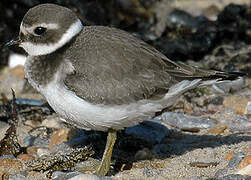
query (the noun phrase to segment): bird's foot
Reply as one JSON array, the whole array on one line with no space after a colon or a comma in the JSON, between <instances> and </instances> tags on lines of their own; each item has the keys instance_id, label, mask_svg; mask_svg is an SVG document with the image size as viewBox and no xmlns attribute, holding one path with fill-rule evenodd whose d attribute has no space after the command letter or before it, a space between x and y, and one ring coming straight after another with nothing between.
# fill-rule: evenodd
<instances>
[{"instance_id":1,"label":"bird's foot","mask_svg":"<svg viewBox=\"0 0 251 180\"><path fill-rule=\"evenodd\" d=\"M111 159L113 148L114 145L117 137L117 131L115 130L110 129L108 132L107 140L105 150L103 154L102 160L98 168L95 173L96 175L101 176L105 176L109 171L110 167Z\"/></svg>"}]
</instances>

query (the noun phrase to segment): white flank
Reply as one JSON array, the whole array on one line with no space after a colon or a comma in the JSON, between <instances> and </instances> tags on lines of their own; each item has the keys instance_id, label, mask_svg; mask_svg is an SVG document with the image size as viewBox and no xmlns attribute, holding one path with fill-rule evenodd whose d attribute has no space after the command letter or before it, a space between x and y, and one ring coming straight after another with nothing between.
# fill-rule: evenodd
<instances>
[{"instance_id":1,"label":"white flank","mask_svg":"<svg viewBox=\"0 0 251 180\"><path fill-rule=\"evenodd\" d=\"M64 45L68 42L76 35L82 30L83 26L80 20L78 19L76 22L71 25L67 31L66 31L58 42L51 44L34 44L30 42L24 42L19 46L23 48L30 56L34 56L43 55L49 54L55 51ZM50 28L57 28L57 25L55 24L47 24L47 27ZM20 28L22 32L25 31L21 28ZM33 28L34 30L34 27Z\"/></svg>"},{"instance_id":2,"label":"white flank","mask_svg":"<svg viewBox=\"0 0 251 180\"><path fill-rule=\"evenodd\" d=\"M81 128L89 130L91 129L96 130L106 131L110 128L117 129L124 129L122 128L135 125L144 120L148 120L158 111L162 110L162 108L172 105L181 94L188 90L198 86L201 80L187 81L183 81L177 84L171 88L164 98L158 101L148 100L143 100L133 103L121 105L113 105L93 104L79 97L73 92L67 89L67 88L63 82L66 76L66 74L72 72L74 68L69 61L62 65L56 73L53 80L49 84L45 86L40 86L30 78L29 71L29 61L33 61L31 56L26 65L26 76L33 87L34 87L43 94L48 102L55 111L66 121L74 124Z\"/></svg>"}]
</instances>

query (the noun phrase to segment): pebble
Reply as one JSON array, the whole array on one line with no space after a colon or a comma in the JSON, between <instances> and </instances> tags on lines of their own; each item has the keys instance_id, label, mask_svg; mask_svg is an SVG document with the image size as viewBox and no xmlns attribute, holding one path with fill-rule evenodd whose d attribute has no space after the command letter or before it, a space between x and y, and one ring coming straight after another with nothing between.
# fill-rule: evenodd
<instances>
[{"instance_id":1,"label":"pebble","mask_svg":"<svg viewBox=\"0 0 251 180\"><path fill-rule=\"evenodd\" d=\"M227 168L233 169L237 168L239 164L245 156L245 154L241 152L236 153L233 157L234 158L231 158L227 166Z\"/></svg>"},{"instance_id":2,"label":"pebble","mask_svg":"<svg viewBox=\"0 0 251 180\"><path fill-rule=\"evenodd\" d=\"M249 164L249 165L243 168L236 173L236 174L247 175L251 176L251 164Z\"/></svg>"},{"instance_id":3,"label":"pebble","mask_svg":"<svg viewBox=\"0 0 251 180\"><path fill-rule=\"evenodd\" d=\"M243 158L238 167L241 168L243 168L250 164L251 164L251 155L246 156L245 158Z\"/></svg>"},{"instance_id":4,"label":"pebble","mask_svg":"<svg viewBox=\"0 0 251 180\"><path fill-rule=\"evenodd\" d=\"M238 114L242 115L250 113L251 115L251 99L245 98L247 97L239 96L229 96L224 99L223 104L226 107L230 107L234 109Z\"/></svg>"},{"instance_id":5,"label":"pebble","mask_svg":"<svg viewBox=\"0 0 251 180\"><path fill-rule=\"evenodd\" d=\"M224 133L224 132L227 128L228 127L224 124L220 123L218 124L214 127L210 128L208 131L208 133L215 134L220 134Z\"/></svg>"},{"instance_id":6,"label":"pebble","mask_svg":"<svg viewBox=\"0 0 251 180\"><path fill-rule=\"evenodd\" d=\"M233 158L235 154L235 152L233 152L229 154L224 158L227 160L229 160Z\"/></svg>"},{"instance_id":7,"label":"pebble","mask_svg":"<svg viewBox=\"0 0 251 180\"><path fill-rule=\"evenodd\" d=\"M71 129L67 128L61 128L56 131L54 131L50 139L50 142L49 149L51 149L55 146L63 142L67 141L73 137L76 134L72 133Z\"/></svg>"},{"instance_id":8,"label":"pebble","mask_svg":"<svg viewBox=\"0 0 251 180\"><path fill-rule=\"evenodd\" d=\"M24 175L18 174L14 174L9 176L8 180L27 180L27 179Z\"/></svg>"},{"instance_id":9,"label":"pebble","mask_svg":"<svg viewBox=\"0 0 251 180\"><path fill-rule=\"evenodd\" d=\"M31 147L27 147L26 150L27 153L33 155L37 155L37 153L38 147L34 146L29 146Z\"/></svg>"},{"instance_id":10,"label":"pebble","mask_svg":"<svg viewBox=\"0 0 251 180\"><path fill-rule=\"evenodd\" d=\"M37 151L37 155L40 157L45 155L49 155L50 153L49 149L47 148L38 148Z\"/></svg>"},{"instance_id":11,"label":"pebble","mask_svg":"<svg viewBox=\"0 0 251 180\"><path fill-rule=\"evenodd\" d=\"M35 159L35 157L31 155L27 154L21 154L17 156L17 158L22 160L25 161L30 161L34 159Z\"/></svg>"},{"instance_id":12,"label":"pebble","mask_svg":"<svg viewBox=\"0 0 251 180\"><path fill-rule=\"evenodd\" d=\"M91 174L95 173L95 171L100 164L100 160L98 160L90 157L89 156L88 161L84 161L77 163L76 164L74 168L71 168L75 171L81 172L84 173L91 173Z\"/></svg>"},{"instance_id":13,"label":"pebble","mask_svg":"<svg viewBox=\"0 0 251 180\"><path fill-rule=\"evenodd\" d=\"M96 175L92 174L80 174L78 175L68 179L69 180L114 180L110 177L100 177Z\"/></svg>"},{"instance_id":14,"label":"pebble","mask_svg":"<svg viewBox=\"0 0 251 180\"><path fill-rule=\"evenodd\" d=\"M251 147L250 147L246 150L245 154L247 155L251 154Z\"/></svg>"},{"instance_id":15,"label":"pebble","mask_svg":"<svg viewBox=\"0 0 251 180\"><path fill-rule=\"evenodd\" d=\"M52 114L54 115L47 116L45 120L42 121L41 126L44 126L48 128L53 128L57 129L62 128L62 124L60 119L56 114Z\"/></svg>"},{"instance_id":16,"label":"pebble","mask_svg":"<svg viewBox=\"0 0 251 180\"><path fill-rule=\"evenodd\" d=\"M78 172L66 172L56 171L52 173L51 179L54 180L67 180L71 178L80 174L82 173Z\"/></svg>"},{"instance_id":17,"label":"pebble","mask_svg":"<svg viewBox=\"0 0 251 180\"><path fill-rule=\"evenodd\" d=\"M216 166L220 163L216 162L193 162L189 164L191 165L189 166L193 167L206 168L212 166Z\"/></svg>"},{"instance_id":18,"label":"pebble","mask_svg":"<svg viewBox=\"0 0 251 180\"><path fill-rule=\"evenodd\" d=\"M125 133L130 135L134 135L139 138L147 141L152 144L160 143L168 133L168 129L163 125L157 122L151 121L145 121L140 124L135 126L126 128Z\"/></svg>"},{"instance_id":19,"label":"pebble","mask_svg":"<svg viewBox=\"0 0 251 180\"><path fill-rule=\"evenodd\" d=\"M33 136L28 136L24 138L23 143L22 145L26 147L32 146L43 147L47 147L49 144L49 140L47 139L43 139L39 137Z\"/></svg>"},{"instance_id":20,"label":"pebble","mask_svg":"<svg viewBox=\"0 0 251 180\"><path fill-rule=\"evenodd\" d=\"M216 122L213 120L207 117L200 117L185 115L181 113L170 112L166 112L161 115L160 115L163 122L171 126L178 128L182 130L187 130L191 129L192 130L197 128L200 129L205 129L210 128L216 125Z\"/></svg>"}]
</instances>

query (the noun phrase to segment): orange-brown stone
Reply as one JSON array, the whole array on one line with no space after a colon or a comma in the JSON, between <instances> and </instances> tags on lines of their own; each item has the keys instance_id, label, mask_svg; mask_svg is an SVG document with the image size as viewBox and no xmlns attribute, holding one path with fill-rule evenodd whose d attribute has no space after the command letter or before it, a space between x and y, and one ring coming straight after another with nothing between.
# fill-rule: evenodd
<instances>
[{"instance_id":1,"label":"orange-brown stone","mask_svg":"<svg viewBox=\"0 0 251 180\"><path fill-rule=\"evenodd\" d=\"M247 156L240 162L238 167L241 168L243 168L250 164L251 164L251 155L250 155L248 156Z\"/></svg>"}]
</instances>

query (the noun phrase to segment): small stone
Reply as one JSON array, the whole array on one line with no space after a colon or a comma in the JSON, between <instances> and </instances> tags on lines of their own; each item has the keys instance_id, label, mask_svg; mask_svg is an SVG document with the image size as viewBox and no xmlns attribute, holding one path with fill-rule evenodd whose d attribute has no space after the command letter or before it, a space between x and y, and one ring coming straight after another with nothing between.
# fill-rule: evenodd
<instances>
[{"instance_id":1,"label":"small stone","mask_svg":"<svg viewBox=\"0 0 251 180\"><path fill-rule=\"evenodd\" d=\"M68 180L86 180L84 179L89 180L112 180L112 178L108 177L100 177L93 174L80 174L78 175L73 177Z\"/></svg>"},{"instance_id":2,"label":"small stone","mask_svg":"<svg viewBox=\"0 0 251 180\"><path fill-rule=\"evenodd\" d=\"M245 154L247 155L251 154L251 147L250 147L246 150Z\"/></svg>"},{"instance_id":3,"label":"small stone","mask_svg":"<svg viewBox=\"0 0 251 180\"><path fill-rule=\"evenodd\" d=\"M82 161L76 164L73 169L75 170L73 171L76 171L84 173L91 173L91 174L95 173L95 171L100 164L100 161L96 159L90 157L89 159L88 157L88 161Z\"/></svg>"},{"instance_id":4,"label":"small stone","mask_svg":"<svg viewBox=\"0 0 251 180\"><path fill-rule=\"evenodd\" d=\"M68 172L56 171L52 173L51 179L54 180L59 180L66 179L64 180L69 179L78 175L82 173L78 172Z\"/></svg>"},{"instance_id":5,"label":"small stone","mask_svg":"<svg viewBox=\"0 0 251 180\"><path fill-rule=\"evenodd\" d=\"M38 148L37 151L37 155L40 157L45 155L49 155L50 153L49 149L45 148Z\"/></svg>"},{"instance_id":6,"label":"small stone","mask_svg":"<svg viewBox=\"0 0 251 180\"><path fill-rule=\"evenodd\" d=\"M31 155L27 154L21 154L17 156L17 158L22 160L25 161L30 161L34 159L35 159L35 157Z\"/></svg>"},{"instance_id":7,"label":"small stone","mask_svg":"<svg viewBox=\"0 0 251 180\"><path fill-rule=\"evenodd\" d=\"M218 123L220 124L218 124L214 127L210 128L208 131L208 133L215 134L220 134L224 133L224 132L227 128L228 127L224 124Z\"/></svg>"},{"instance_id":8,"label":"small stone","mask_svg":"<svg viewBox=\"0 0 251 180\"><path fill-rule=\"evenodd\" d=\"M75 134L73 135L71 130L67 128L63 128L59 129L52 134L50 141L49 149L51 149L55 146L63 142L67 141L72 138Z\"/></svg>"},{"instance_id":9,"label":"small stone","mask_svg":"<svg viewBox=\"0 0 251 180\"><path fill-rule=\"evenodd\" d=\"M9 180L27 180L27 179L24 175L18 174L11 174L8 179Z\"/></svg>"},{"instance_id":10,"label":"small stone","mask_svg":"<svg viewBox=\"0 0 251 180\"><path fill-rule=\"evenodd\" d=\"M251 176L251 164L249 164L249 165L243 168L236 173L237 174L243 175L247 175Z\"/></svg>"},{"instance_id":11,"label":"small stone","mask_svg":"<svg viewBox=\"0 0 251 180\"><path fill-rule=\"evenodd\" d=\"M46 173L35 171L30 171L29 169L28 173L28 177L30 177L25 179L33 179L31 180L36 179L42 180L47 179L46 177Z\"/></svg>"},{"instance_id":12,"label":"small stone","mask_svg":"<svg viewBox=\"0 0 251 180\"><path fill-rule=\"evenodd\" d=\"M243 158L239 165L238 167L241 168L243 168L250 164L251 164L251 155L246 156L244 159Z\"/></svg>"},{"instance_id":13,"label":"small stone","mask_svg":"<svg viewBox=\"0 0 251 180\"><path fill-rule=\"evenodd\" d=\"M44 126L48 128L54 128L58 129L63 127L62 126L61 122L60 117L56 116L58 115L52 114L54 115L51 115L47 117L46 118L46 119L42 121L41 126Z\"/></svg>"},{"instance_id":14,"label":"small stone","mask_svg":"<svg viewBox=\"0 0 251 180\"><path fill-rule=\"evenodd\" d=\"M153 158L153 154L152 153L148 148L144 148L144 149L138 151L135 155L135 159L137 160L141 160L152 159Z\"/></svg>"},{"instance_id":15,"label":"small stone","mask_svg":"<svg viewBox=\"0 0 251 180\"><path fill-rule=\"evenodd\" d=\"M239 164L245 156L245 154L241 152L237 152L239 153L236 153L234 157L230 159L229 164L228 162L227 168L229 168L233 169L237 168Z\"/></svg>"},{"instance_id":16,"label":"small stone","mask_svg":"<svg viewBox=\"0 0 251 180\"><path fill-rule=\"evenodd\" d=\"M229 160L233 158L235 154L235 152L233 152L229 154L224 158L227 160Z\"/></svg>"},{"instance_id":17,"label":"small stone","mask_svg":"<svg viewBox=\"0 0 251 180\"><path fill-rule=\"evenodd\" d=\"M193 162L189 164L191 165L190 166L194 167L205 168L212 166L216 166L220 163L216 162Z\"/></svg>"},{"instance_id":18,"label":"small stone","mask_svg":"<svg viewBox=\"0 0 251 180\"><path fill-rule=\"evenodd\" d=\"M184 112L187 113L191 113L193 110L193 104L191 103L184 103Z\"/></svg>"},{"instance_id":19,"label":"small stone","mask_svg":"<svg viewBox=\"0 0 251 180\"><path fill-rule=\"evenodd\" d=\"M245 98L247 97L239 96L230 96L226 98L225 98L223 102L223 105L226 107L230 107L235 110L238 114L243 115L248 113L248 107L251 106L251 99ZM250 110L251 112L251 109Z\"/></svg>"},{"instance_id":20,"label":"small stone","mask_svg":"<svg viewBox=\"0 0 251 180\"><path fill-rule=\"evenodd\" d=\"M216 125L216 122L213 120L207 117L200 117L185 115L181 113L169 112L165 112L160 116L163 122L171 126L178 128L182 130L186 130L203 129L210 128Z\"/></svg>"},{"instance_id":21,"label":"small stone","mask_svg":"<svg viewBox=\"0 0 251 180\"><path fill-rule=\"evenodd\" d=\"M24 167L21 161L20 161L16 159L3 158L5 159L1 159L0 163L0 167L8 168L12 168L18 170L22 170Z\"/></svg>"},{"instance_id":22,"label":"small stone","mask_svg":"<svg viewBox=\"0 0 251 180\"><path fill-rule=\"evenodd\" d=\"M28 147L26 148L26 152L29 154L35 154L36 156L38 148L39 147L33 146Z\"/></svg>"}]
</instances>

